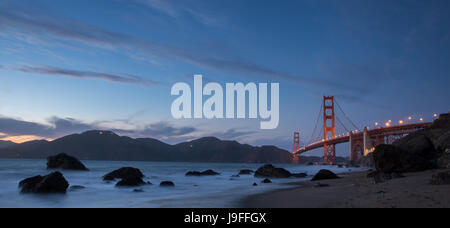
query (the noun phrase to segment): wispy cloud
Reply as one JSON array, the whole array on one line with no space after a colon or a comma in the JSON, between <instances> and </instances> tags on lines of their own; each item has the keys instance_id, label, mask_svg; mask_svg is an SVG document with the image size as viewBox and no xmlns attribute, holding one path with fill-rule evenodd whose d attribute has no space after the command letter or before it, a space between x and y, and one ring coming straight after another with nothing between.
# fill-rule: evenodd
<instances>
[{"instance_id":1,"label":"wispy cloud","mask_svg":"<svg viewBox=\"0 0 450 228\"><path fill-rule=\"evenodd\" d=\"M70 77L79 78L88 78L105 80L107 81L121 83L134 84L143 86L147 86L159 84L159 82L151 80L144 79L140 77L131 75L124 75L104 73L101 72L85 71L66 69L48 66L18 66L20 67L7 68L17 71L26 73L39 74L58 76Z\"/></svg>"},{"instance_id":2,"label":"wispy cloud","mask_svg":"<svg viewBox=\"0 0 450 228\"><path fill-rule=\"evenodd\" d=\"M52 117L47 119L46 123L40 123L29 121L12 118L10 117L0 116L0 132L2 133L1 138L5 138L7 137L29 135L38 136L42 138L53 138L53 139L70 134L79 133L90 130L98 129L99 130L110 130L122 135L125 135L133 137L148 137L167 140L174 139L184 136L197 131L198 128L186 126L178 127L166 122L160 122L152 124L149 124L144 127L135 126L134 129L121 129L110 127L108 128L102 127L97 123L88 123L72 118L66 118Z\"/></svg>"},{"instance_id":3,"label":"wispy cloud","mask_svg":"<svg viewBox=\"0 0 450 228\"><path fill-rule=\"evenodd\" d=\"M173 18L177 19L181 18L186 15L191 17L200 23L206 26L215 27L220 27L224 26L226 20L223 16L219 16L217 11L212 11L204 7L200 7L200 5L195 3L199 1L184 1L162 0L137 0L137 2L145 5L150 7L155 10L159 11ZM205 1L200 1L204 5Z\"/></svg>"},{"instance_id":4,"label":"wispy cloud","mask_svg":"<svg viewBox=\"0 0 450 228\"><path fill-rule=\"evenodd\" d=\"M86 24L86 23L61 17L51 16L50 11L46 16L21 9L6 6L0 9L0 30L4 30L0 34L4 35L8 35L7 31L12 31L24 33L27 37L32 36L40 38L36 40L47 39L49 35L54 39L58 39L73 42L79 42L96 48L101 47L116 50L123 50L133 54L138 53L149 56L185 62L198 66L221 72L245 73L249 76L258 77L264 77L273 80L286 80L296 82L304 86L311 86L318 88L329 87L335 89L351 89L358 90L358 88L350 88L346 85L337 82L287 73L268 68L249 61L238 59L230 59L219 57L215 57L192 50L160 44L146 39L142 39L124 34L107 30ZM171 12L168 7L163 9L164 5L159 5L160 10L166 9L167 14ZM94 74L96 78L104 76ZM158 2L162 4L166 3Z\"/></svg>"}]
</instances>

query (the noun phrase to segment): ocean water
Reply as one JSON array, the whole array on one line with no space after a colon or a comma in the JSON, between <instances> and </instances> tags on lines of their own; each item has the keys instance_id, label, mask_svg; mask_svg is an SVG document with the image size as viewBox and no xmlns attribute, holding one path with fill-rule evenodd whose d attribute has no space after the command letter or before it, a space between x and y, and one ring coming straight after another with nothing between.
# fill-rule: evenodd
<instances>
[{"instance_id":1,"label":"ocean water","mask_svg":"<svg viewBox=\"0 0 450 228\"><path fill-rule=\"evenodd\" d=\"M246 196L273 190L291 187L285 183L303 179L290 178L286 179L272 179L273 183L269 184L261 184L261 178L256 178L251 175L242 175L236 179L230 176L237 174L240 169L250 169L255 170L263 164L223 163L193 163L171 162L135 162L103 161L82 161L91 171L61 171L71 185L83 185L84 189L69 191L65 194L50 194L46 195L32 194L21 194L17 184L23 179L37 175L46 175L52 170L46 170L46 160L32 160L0 159L0 207L20 208L24 207L43 208L80 208L99 207L103 208L116 207L146 207L155 208L180 207L195 208L199 207L214 208L226 207L230 208L243 206L239 203ZM107 183L102 180L102 176L109 172L125 166L138 167L145 175L144 181L149 181L154 184L130 188L121 188L115 187L115 182ZM275 166L282 167L294 173L304 172L311 176L321 169L325 168L338 173L361 170L357 169L340 168L333 166L305 166L289 164L275 164ZM185 176L186 171L202 171L207 169L212 169L222 174L218 176L190 177ZM175 182L175 188L168 188L160 187L159 183L166 180ZM144 190L144 192L132 192L137 188ZM259 186L251 186L256 182ZM310 180L308 176L304 181Z\"/></svg>"}]
</instances>

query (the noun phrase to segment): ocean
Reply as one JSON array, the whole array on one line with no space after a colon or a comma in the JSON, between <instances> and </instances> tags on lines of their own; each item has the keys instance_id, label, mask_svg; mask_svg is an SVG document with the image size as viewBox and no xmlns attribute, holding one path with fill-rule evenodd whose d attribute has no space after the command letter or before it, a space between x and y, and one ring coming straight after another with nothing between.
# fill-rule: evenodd
<instances>
[{"instance_id":1,"label":"ocean","mask_svg":"<svg viewBox=\"0 0 450 228\"><path fill-rule=\"evenodd\" d=\"M240 201L248 195L261 193L272 190L293 187L285 184L301 179L292 178L282 179L270 179L274 182L270 184L261 184L262 178L256 178L251 175L244 175L234 178L230 177L237 174L242 169L250 169L255 170L264 164L225 163L194 163L172 162L139 162L117 161L82 161L91 171L61 171L71 186L76 185L84 186L84 189L69 191L65 194L50 194L46 195L32 194L21 194L18 184L21 180L32 176L49 174L52 170L46 170L46 160L0 159L0 207L5 208L107 208L115 207L138 208L144 207L149 208L228 208L241 207ZM126 166L138 168L145 174L144 181L149 181L154 184L139 187L125 188L115 187L115 182L107 183L102 180L102 176L111 171ZM362 169L348 168L339 168L335 166L307 166L291 164L274 164L275 166L284 168L294 173L305 172L310 176L302 180L307 181L321 169L328 169L337 173L357 171ZM202 171L211 169L222 174L218 176L188 177L184 176L187 171ZM174 188L160 187L159 182L168 180L176 183ZM144 192L133 192L134 189L142 189ZM256 182L259 186L251 186Z\"/></svg>"}]
</instances>

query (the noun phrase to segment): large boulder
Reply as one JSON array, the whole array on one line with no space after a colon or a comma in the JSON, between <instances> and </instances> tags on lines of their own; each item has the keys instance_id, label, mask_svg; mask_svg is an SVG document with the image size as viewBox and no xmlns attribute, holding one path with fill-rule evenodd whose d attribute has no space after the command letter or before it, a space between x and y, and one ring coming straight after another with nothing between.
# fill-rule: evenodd
<instances>
[{"instance_id":1,"label":"large boulder","mask_svg":"<svg viewBox=\"0 0 450 228\"><path fill-rule=\"evenodd\" d=\"M80 170L87 171L88 169L76 158L68 155L64 153L60 153L60 154L53 156L48 157L47 160L47 169L55 169L74 170Z\"/></svg>"},{"instance_id":2,"label":"large boulder","mask_svg":"<svg viewBox=\"0 0 450 228\"><path fill-rule=\"evenodd\" d=\"M69 184L62 174L59 172L54 172L45 176L37 176L28 178L20 181L19 185L22 193L66 193Z\"/></svg>"},{"instance_id":3,"label":"large boulder","mask_svg":"<svg viewBox=\"0 0 450 228\"><path fill-rule=\"evenodd\" d=\"M270 164L267 164L257 169L254 175L256 177L260 177L279 178L288 178L292 176L292 174L288 171L282 168L277 168Z\"/></svg>"},{"instance_id":4,"label":"large boulder","mask_svg":"<svg viewBox=\"0 0 450 228\"><path fill-rule=\"evenodd\" d=\"M111 181L117 179L136 178L143 178L144 176L140 170L136 168L130 167L123 167L121 168L116 170L109 173L104 176L103 175L103 180L107 181Z\"/></svg>"},{"instance_id":5,"label":"large boulder","mask_svg":"<svg viewBox=\"0 0 450 228\"><path fill-rule=\"evenodd\" d=\"M401 172L415 172L427 170L436 166L436 157L433 145L431 143L425 136L418 136L403 143L395 145L384 145L384 144L377 146L373 154L374 164L377 171L384 173Z\"/></svg>"},{"instance_id":6,"label":"large boulder","mask_svg":"<svg viewBox=\"0 0 450 228\"><path fill-rule=\"evenodd\" d=\"M218 173L212 170L207 170L202 172L194 171L190 171L185 174L187 176L209 176L220 175L220 173Z\"/></svg>"},{"instance_id":7,"label":"large boulder","mask_svg":"<svg viewBox=\"0 0 450 228\"><path fill-rule=\"evenodd\" d=\"M328 170L324 169L322 169L313 177L311 181L325 180L330 179L338 179L339 177L334 173Z\"/></svg>"}]
</instances>

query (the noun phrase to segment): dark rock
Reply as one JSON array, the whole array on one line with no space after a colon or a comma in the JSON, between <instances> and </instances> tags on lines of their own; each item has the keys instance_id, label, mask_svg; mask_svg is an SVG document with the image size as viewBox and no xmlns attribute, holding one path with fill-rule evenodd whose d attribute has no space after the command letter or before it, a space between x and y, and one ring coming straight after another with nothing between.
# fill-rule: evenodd
<instances>
[{"instance_id":1,"label":"dark rock","mask_svg":"<svg viewBox=\"0 0 450 228\"><path fill-rule=\"evenodd\" d=\"M47 160L47 169L55 169L74 170L78 170L87 171L88 169L76 158L63 153L57 155L48 157Z\"/></svg>"},{"instance_id":2,"label":"dark rock","mask_svg":"<svg viewBox=\"0 0 450 228\"><path fill-rule=\"evenodd\" d=\"M144 176L140 170L136 168L130 167L124 167L109 173L104 176L103 175L103 180L107 181L111 181L115 179L134 178L143 178Z\"/></svg>"},{"instance_id":3,"label":"dark rock","mask_svg":"<svg viewBox=\"0 0 450 228\"><path fill-rule=\"evenodd\" d=\"M308 162L307 165L309 166L313 166L315 164L312 162Z\"/></svg>"},{"instance_id":4,"label":"dark rock","mask_svg":"<svg viewBox=\"0 0 450 228\"><path fill-rule=\"evenodd\" d=\"M250 174L254 173L254 171L249 169L244 169L239 171L239 175L252 175Z\"/></svg>"},{"instance_id":5,"label":"dark rock","mask_svg":"<svg viewBox=\"0 0 450 228\"><path fill-rule=\"evenodd\" d=\"M194 171L190 171L185 174L187 176L207 176L220 175L220 173L218 173L212 170L207 170L202 172Z\"/></svg>"},{"instance_id":6,"label":"dark rock","mask_svg":"<svg viewBox=\"0 0 450 228\"><path fill-rule=\"evenodd\" d=\"M258 184L257 183L253 183L253 186L258 186Z\"/></svg>"},{"instance_id":7,"label":"dark rock","mask_svg":"<svg viewBox=\"0 0 450 228\"><path fill-rule=\"evenodd\" d=\"M85 187L80 185L72 185L74 186L70 186L69 191L75 191L85 189Z\"/></svg>"},{"instance_id":8,"label":"dark rock","mask_svg":"<svg viewBox=\"0 0 450 228\"><path fill-rule=\"evenodd\" d=\"M433 150L433 146L429 140L424 137L418 137L414 142L410 141L409 149L407 150L399 146L393 145L381 145L377 146L373 154L374 159L375 167L378 171L385 173L400 172L415 172L422 171L435 167L434 163L430 156Z\"/></svg>"},{"instance_id":9,"label":"dark rock","mask_svg":"<svg viewBox=\"0 0 450 228\"><path fill-rule=\"evenodd\" d=\"M320 188L327 187L331 186L328 184L324 184L318 183L313 186L316 188Z\"/></svg>"},{"instance_id":10,"label":"dark rock","mask_svg":"<svg viewBox=\"0 0 450 228\"><path fill-rule=\"evenodd\" d=\"M450 185L450 171L444 171L446 172L442 172L435 174L432 175L431 184L434 185Z\"/></svg>"},{"instance_id":11,"label":"dark rock","mask_svg":"<svg viewBox=\"0 0 450 228\"><path fill-rule=\"evenodd\" d=\"M37 176L29 178L22 180L19 184L22 193L66 193L69 184L64 177L60 172L54 172L50 174L45 176Z\"/></svg>"},{"instance_id":12,"label":"dark rock","mask_svg":"<svg viewBox=\"0 0 450 228\"><path fill-rule=\"evenodd\" d=\"M143 178L137 177L128 177L124 178L117 183L116 186L139 186L145 184L145 182L141 179Z\"/></svg>"},{"instance_id":13,"label":"dark rock","mask_svg":"<svg viewBox=\"0 0 450 228\"><path fill-rule=\"evenodd\" d=\"M149 181L147 181L146 184L149 185L154 185Z\"/></svg>"},{"instance_id":14,"label":"dark rock","mask_svg":"<svg viewBox=\"0 0 450 228\"><path fill-rule=\"evenodd\" d=\"M264 183L271 183L273 182L269 179L265 179L261 182Z\"/></svg>"},{"instance_id":15,"label":"dark rock","mask_svg":"<svg viewBox=\"0 0 450 228\"><path fill-rule=\"evenodd\" d=\"M169 181L164 181L160 183L160 186L163 187L174 187L175 185L173 182Z\"/></svg>"},{"instance_id":16,"label":"dark rock","mask_svg":"<svg viewBox=\"0 0 450 228\"><path fill-rule=\"evenodd\" d=\"M450 114L441 114L441 116L428 128L414 132L398 140L391 146L381 145L376 148L374 154L374 162L378 171L387 173L396 172L413 172L422 171L435 168L448 168L450 157L445 153L450 147Z\"/></svg>"},{"instance_id":17,"label":"dark rock","mask_svg":"<svg viewBox=\"0 0 450 228\"><path fill-rule=\"evenodd\" d=\"M312 181L324 180L331 179L338 179L339 177L334 173L328 170L322 169L312 178Z\"/></svg>"},{"instance_id":18,"label":"dark rock","mask_svg":"<svg viewBox=\"0 0 450 228\"><path fill-rule=\"evenodd\" d=\"M299 178L303 178L307 177L307 174L305 173L295 173L291 175L294 177Z\"/></svg>"},{"instance_id":19,"label":"dark rock","mask_svg":"<svg viewBox=\"0 0 450 228\"><path fill-rule=\"evenodd\" d=\"M270 164L268 164L261 167L255 172L254 176L257 177L262 177L281 178L287 178L292 176L292 174L288 171L282 168L277 168Z\"/></svg>"},{"instance_id":20,"label":"dark rock","mask_svg":"<svg viewBox=\"0 0 450 228\"><path fill-rule=\"evenodd\" d=\"M144 190L142 189L134 189L133 192L138 193L144 192Z\"/></svg>"},{"instance_id":21,"label":"dark rock","mask_svg":"<svg viewBox=\"0 0 450 228\"><path fill-rule=\"evenodd\" d=\"M343 168L345 166L341 165L338 165L338 168Z\"/></svg>"}]
</instances>

